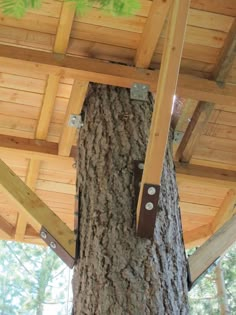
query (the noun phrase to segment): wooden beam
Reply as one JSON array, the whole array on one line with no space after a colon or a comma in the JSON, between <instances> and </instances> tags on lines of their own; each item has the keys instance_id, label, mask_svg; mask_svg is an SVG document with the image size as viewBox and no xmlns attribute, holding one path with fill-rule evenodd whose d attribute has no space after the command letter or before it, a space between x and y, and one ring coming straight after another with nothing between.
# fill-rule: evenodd
<instances>
[{"instance_id":1,"label":"wooden beam","mask_svg":"<svg viewBox=\"0 0 236 315\"><path fill-rule=\"evenodd\" d=\"M28 187L34 192L35 188L40 168L40 160L32 159L30 159L27 173L25 182ZM27 223L27 218L23 213L19 213L18 215L16 228L15 235L15 240L18 241L23 241L26 229ZM38 225L34 227L38 233L40 229L40 225Z\"/></svg>"},{"instance_id":2,"label":"wooden beam","mask_svg":"<svg viewBox=\"0 0 236 315\"><path fill-rule=\"evenodd\" d=\"M104 62L90 58L82 58L70 56L59 56L52 53L5 45L0 45L0 72L1 70L1 63L22 71L26 68L32 71L36 74L51 74L64 76L79 80L131 88L134 82L140 83L149 84L152 92L156 92L159 71L147 70ZM227 84L223 87L219 87L216 82L209 80L195 77L191 75L181 74L178 81L177 94L185 98L189 98L203 100L210 102L226 104L232 106L236 105L236 90L234 86Z\"/></svg>"},{"instance_id":3,"label":"wooden beam","mask_svg":"<svg viewBox=\"0 0 236 315\"><path fill-rule=\"evenodd\" d=\"M236 18L234 18L234 22L233 22L222 49L218 58L218 61L212 75L213 78L217 78L218 83L219 82L224 82L231 68L235 58L236 54Z\"/></svg>"},{"instance_id":4,"label":"wooden beam","mask_svg":"<svg viewBox=\"0 0 236 315\"><path fill-rule=\"evenodd\" d=\"M9 238L13 237L14 233L14 228L5 218L0 215L0 228L4 233L5 235L6 233L7 237L11 237Z\"/></svg>"},{"instance_id":5,"label":"wooden beam","mask_svg":"<svg viewBox=\"0 0 236 315\"><path fill-rule=\"evenodd\" d=\"M184 231L183 234L185 246L185 248L190 248L195 247L201 245L206 238L210 237L210 236L212 233L210 224L206 224L189 231Z\"/></svg>"},{"instance_id":6,"label":"wooden beam","mask_svg":"<svg viewBox=\"0 0 236 315\"><path fill-rule=\"evenodd\" d=\"M209 119L210 115L214 108L214 104L205 102L199 102L194 112L190 122L175 155L175 159L178 161L184 162L188 162L190 161L201 134Z\"/></svg>"},{"instance_id":7,"label":"wooden beam","mask_svg":"<svg viewBox=\"0 0 236 315\"><path fill-rule=\"evenodd\" d=\"M228 221L214 234L200 247L198 248L194 254L189 257L189 263L191 279L192 283L193 283L217 260L236 240L235 225L236 227L236 215L235 215Z\"/></svg>"},{"instance_id":8,"label":"wooden beam","mask_svg":"<svg viewBox=\"0 0 236 315\"><path fill-rule=\"evenodd\" d=\"M0 161L0 184L9 197L17 206L20 211L31 217L31 222L35 222L33 224L40 225L44 227L52 237L54 237L58 242L65 250L71 257L75 257L75 245L74 234L60 218L25 184L1 159Z\"/></svg>"},{"instance_id":9,"label":"wooden beam","mask_svg":"<svg viewBox=\"0 0 236 315\"><path fill-rule=\"evenodd\" d=\"M149 10L149 14L146 21L144 28L135 57L135 63L136 67L144 68L148 68L150 64L156 47L162 30L168 14L172 1L173 0L153 0L151 6Z\"/></svg>"},{"instance_id":10,"label":"wooden beam","mask_svg":"<svg viewBox=\"0 0 236 315\"><path fill-rule=\"evenodd\" d=\"M67 1L69 2L63 2L62 7L60 18L58 25L55 42L54 45L54 52L57 53L61 54L65 54L67 49L70 37L71 30L75 13L76 6L76 2L71 2Z\"/></svg>"},{"instance_id":11,"label":"wooden beam","mask_svg":"<svg viewBox=\"0 0 236 315\"><path fill-rule=\"evenodd\" d=\"M211 224L211 227L212 233L216 232L217 230L229 220L230 220L232 216L236 214L236 190L234 189L230 189L232 190L229 190L224 199L216 215Z\"/></svg>"},{"instance_id":12,"label":"wooden beam","mask_svg":"<svg viewBox=\"0 0 236 315\"><path fill-rule=\"evenodd\" d=\"M70 157L58 156L58 144L52 142L48 142L43 140L36 140L17 137L10 136L0 135L0 152L19 155L29 159L32 158L43 160L70 160L73 164L76 148L72 149Z\"/></svg>"},{"instance_id":13,"label":"wooden beam","mask_svg":"<svg viewBox=\"0 0 236 315\"><path fill-rule=\"evenodd\" d=\"M158 81L157 92L154 107L147 150L145 159L144 168L140 189L137 210L137 232L139 236L146 237L152 237L155 225L156 217L152 216L151 222L148 222L147 217L148 210L145 209L143 200L144 196L144 185L147 184L160 187L161 177L166 146L169 130L173 100L175 93L178 77L186 26L189 6L189 0L183 0L181 1L174 1L172 5L164 50L162 60L160 72L160 77ZM151 218L151 217L148 213L148 217Z\"/></svg>"},{"instance_id":14,"label":"wooden beam","mask_svg":"<svg viewBox=\"0 0 236 315\"><path fill-rule=\"evenodd\" d=\"M181 174L188 175L193 177L197 177L215 180L226 182L236 183L236 171L204 166L185 163L181 163L175 162L175 165L177 174Z\"/></svg>"},{"instance_id":15,"label":"wooden beam","mask_svg":"<svg viewBox=\"0 0 236 315\"><path fill-rule=\"evenodd\" d=\"M49 74L46 87L45 89L45 93L38 122L36 129L35 136L36 140L37 139L45 140L47 137L50 124L54 106L55 101L58 89L60 79L59 75Z\"/></svg>"},{"instance_id":16,"label":"wooden beam","mask_svg":"<svg viewBox=\"0 0 236 315\"><path fill-rule=\"evenodd\" d=\"M68 123L71 114L79 115L81 112L85 98L87 93L89 82L85 82L75 81L73 85L69 102L66 113L63 129L60 139L59 146L59 155L65 156L69 156L74 142L77 129L74 127L69 126Z\"/></svg>"}]
</instances>

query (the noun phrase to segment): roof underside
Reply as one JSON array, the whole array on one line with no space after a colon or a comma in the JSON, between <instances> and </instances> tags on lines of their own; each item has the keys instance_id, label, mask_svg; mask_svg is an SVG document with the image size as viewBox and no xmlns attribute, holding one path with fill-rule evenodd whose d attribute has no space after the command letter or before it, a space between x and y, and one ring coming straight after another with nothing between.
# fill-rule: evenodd
<instances>
[{"instance_id":1,"label":"roof underside","mask_svg":"<svg viewBox=\"0 0 236 315\"><path fill-rule=\"evenodd\" d=\"M76 144L77 134L69 130L67 122L69 114L74 113L75 103L73 95L74 76L62 71L60 77L57 72L50 74L50 68L39 68L41 52L56 53L53 58L60 61L58 53L80 58L90 58L86 62L92 65L95 60L125 64L131 67L145 68L150 70L159 69L167 26L165 21L162 31L158 18L154 24L155 28L152 32L160 32L160 37L150 36L145 44L143 34L151 13L152 1L141 0L142 8L134 17L127 18L110 16L94 8L83 16L74 16L74 8L55 0L46 0L40 9L30 12L20 20L0 14L0 158L7 163L14 172L29 185L48 206L72 229L74 225L74 202L76 171L71 147ZM186 244L200 244L209 234L210 225L225 205L228 196L235 198L236 178L236 65L235 52L230 55L230 66L224 81L227 86L217 86L217 94L209 90L203 79L217 80L235 36L236 30L236 0L191 0L189 14L180 70L182 76L177 89L179 107L176 105L176 140L174 144L174 153L178 152L178 148L200 101L214 100L215 104L211 111L204 114L199 128L194 131L198 136L188 159L188 172L177 165L177 178L180 196L180 204ZM19 214L18 209L7 198L4 193L0 191L0 238L37 243L41 243L38 233L37 227L32 227L24 216ZM143 50L145 45L152 45L156 42L155 49L149 61L143 57L137 58L137 51ZM34 66L26 64L27 55L23 63L19 57L21 47L38 59ZM83 82L89 80L84 71L80 76L81 92L79 98L82 105L87 86ZM37 148L39 139L47 142L48 147L41 152ZM128 74L130 84L135 82L135 75ZM201 95L210 93L212 98L203 99ZM211 168L217 168L219 176L215 176ZM190 238L194 231L198 233L198 237ZM120 86L130 86L125 81ZM32 139L32 142L25 142L24 139ZM4 46L9 53L10 57L4 51ZM45 115L50 118L44 120ZM187 141L192 141L190 136ZM206 229L200 230L205 225Z\"/></svg>"}]
</instances>

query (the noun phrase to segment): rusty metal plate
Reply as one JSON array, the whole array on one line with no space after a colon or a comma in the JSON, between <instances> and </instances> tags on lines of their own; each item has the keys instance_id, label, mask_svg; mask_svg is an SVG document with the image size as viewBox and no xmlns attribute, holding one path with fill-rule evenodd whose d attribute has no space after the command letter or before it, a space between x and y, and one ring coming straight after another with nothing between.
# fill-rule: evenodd
<instances>
[{"instance_id":1,"label":"rusty metal plate","mask_svg":"<svg viewBox=\"0 0 236 315\"><path fill-rule=\"evenodd\" d=\"M75 262L75 258L68 254L68 253L58 242L43 226L40 231L40 236L49 247L54 251L57 256L61 258L61 260L65 263L71 268L73 267Z\"/></svg>"}]
</instances>

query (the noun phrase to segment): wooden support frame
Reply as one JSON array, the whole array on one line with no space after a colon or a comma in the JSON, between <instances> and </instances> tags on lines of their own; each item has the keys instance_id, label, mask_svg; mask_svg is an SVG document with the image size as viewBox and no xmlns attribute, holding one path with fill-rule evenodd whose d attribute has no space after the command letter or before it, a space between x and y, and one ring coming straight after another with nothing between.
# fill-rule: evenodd
<instances>
[{"instance_id":1,"label":"wooden support frame","mask_svg":"<svg viewBox=\"0 0 236 315\"><path fill-rule=\"evenodd\" d=\"M72 127L68 125L68 120L69 122L70 115L74 114L75 115L79 115L81 112L85 98L87 93L89 82L85 82L75 81L73 85L69 102L66 113L65 118L63 129L60 139L59 146L59 152L58 150L59 155L65 156L69 156L71 152L71 148L72 148L75 137L77 131L76 127Z\"/></svg>"},{"instance_id":2,"label":"wooden support frame","mask_svg":"<svg viewBox=\"0 0 236 315\"><path fill-rule=\"evenodd\" d=\"M36 140L37 139L45 140L47 137L50 124L55 102L56 97L58 89L60 78L59 76L51 74L49 74L45 91L45 93L38 122L36 129L35 136Z\"/></svg>"},{"instance_id":3,"label":"wooden support frame","mask_svg":"<svg viewBox=\"0 0 236 315\"><path fill-rule=\"evenodd\" d=\"M224 199L214 219L211 224L211 227L212 233L216 232L223 224L232 218L232 216L236 214L236 189L232 189L230 190L229 190Z\"/></svg>"},{"instance_id":4,"label":"wooden support frame","mask_svg":"<svg viewBox=\"0 0 236 315\"><path fill-rule=\"evenodd\" d=\"M158 80L157 91L151 125L148 145L145 159L144 168L140 189L136 216L137 220L136 225L137 234L142 237L152 238L154 230L156 218L155 214L150 221L150 212L157 212L157 201L149 199L159 193L157 187L160 187L161 177L166 146L171 118L171 112L177 83L180 63L182 52L186 26L190 0L173 1L170 15L166 41L163 54L160 72L160 79Z\"/></svg>"},{"instance_id":5,"label":"wooden support frame","mask_svg":"<svg viewBox=\"0 0 236 315\"><path fill-rule=\"evenodd\" d=\"M56 240L52 244L50 243L52 249L58 254L62 252L67 256L65 257L59 256L72 267L75 257L75 253L76 243L74 238L74 234L60 218L37 196L2 160L0 160L0 186L6 193L12 202L14 202L20 211L30 218L29 222L32 226L36 225L40 225L47 231L48 235L42 234L43 239L45 239L49 236ZM59 246L59 253L56 251Z\"/></svg>"},{"instance_id":6,"label":"wooden support frame","mask_svg":"<svg viewBox=\"0 0 236 315\"><path fill-rule=\"evenodd\" d=\"M40 168L40 160L34 159L30 159L27 173L25 182L28 187L32 189L33 192L35 189L36 184ZM15 235L15 240L18 241L23 241L27 225L27 221L26 217L23 213L19 213L18 215L16 228ZM39 232L38 226L36 226L36 231Z\"/></svg>"},{"instance_id":7,"label":"wooden support frame","mask_svg":"<svg viewBox=\"0 0 236 315\"><path fill-rule=\"evenodd\" d=\"M60 56L52 53L4 45L0 45L0 71L1 69L1 63L12 66L18 71L22 71L26 68L33 71L37 74L51 74L64 76L78 80L112 85L130 88L134 82L146 84L150 85L150 90L156 93L159 71L155 71L135 68L133 67L120 65L104 62L90 58L82 58L70 56ZM189 98L202 100L210 102L232 105L236 105L236 91L234 86L227 84L223 87L219 87L216 82L201 78L197 78L191 75L184 74L180 74L177 87L177 94L185 98Z\"/></svg>"},{"instance_id":8,"label":"wooden support frame","mask_svg":"<svg viewBox=\"0 0 236 315\"><path fill-rule=\"evenodd\" d=\"M184 238L185 248L191 248L197 246L198 246L201 244L208 238L212 235L211 224L206 224L189 231L185 232L184 232L183 236Z\"/></svg>"},{"instance_id":9,"label":"wooden support frame","mask_svg":"<svg viewBox=\"0 0 236 315\"><path fill-rule=\"evenodd\" d=\"M191 279L193 285L201 275L204 274L207 269L236 241L235 225L236 227L236 215L235 215L228 221L214 234L200 247L198 248L194 254L189 257L189 263Z\"/></svg>"},{"instance_id":10,"label":"wooden support frame","mask_svg":"<svg viewBox=\"0 0 236 315\"><path fill-rule=\"evenodd\" d=\"M175 157L176 160L186 163L190 161L197 143L203 130L206 125L211 114L214 108L214 104L205 102L199 102L193 114L193 115L181 142L177 150Z\"/></svg>"},{"instance_id":11,"label":"wooden support frame","mask_svg":"<svg viewBox=\"0 0 236 315\"><path fill-rule=\"evenodd\" d=\"M71 30L75 13L76 7L76 3L71 1L66 1L68 2L63 2L62 7L59 23L58 25L56 37L54 45L54 52L59 54L63 54L66 53L70 37Z\"/></svg>"},{"instance_id":12,"label":"wooden support frame","mask_svg":"<svg viewBox=\"0 0 236 315\"><path fill-rule=\"evenodd\" d=\"M135 59L135 63L136 67L144 68L148 68L150 64L156 47L162 30L168 14L172 1L173 0L153 0L150 8L149 13L141 38L136 54Z\"/></svg>"},{"instance_id":13,"label":"wooden support frame","mask_svg":"<svg viewBox=\"0 0 236 315\"><path fill-rule=\"evenodd\" d=\"M33 158L43 160L70 160L73 165L74 160L76 148L73 148L69 157L58 156L58 144L50 142L43 140L36 140L23 138L19 137L0 135L0 152L12 154L16 153L19 155L29 159Z\"/></svg>"}]
</instances>

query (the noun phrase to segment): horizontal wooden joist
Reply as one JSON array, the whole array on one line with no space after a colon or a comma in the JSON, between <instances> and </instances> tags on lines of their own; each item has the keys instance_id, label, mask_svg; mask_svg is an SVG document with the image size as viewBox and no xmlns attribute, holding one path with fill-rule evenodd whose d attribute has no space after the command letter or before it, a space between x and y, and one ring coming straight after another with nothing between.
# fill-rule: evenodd
<instances>
[{"instance_id":1,"label":"horizontal wooden joist","mask_svg":"<svg viewBox=\"0 0 236 315\"><path fill-rule=\"evenodd\" d=\"M3 152L15 153L26 158L32 158L34 157L40 160L66 160L71 159L72 163L75 155L75 148L72 149L70 157L58 156L58 143L49 142L44 140L36 140L17 137L12 136L0 135L0 155L2 151Z\"/></svg>"},{"instance_id":2,"label":"horizontal wooden joist","mask_svg":"<svg viewBox=\"0 0 236 315\"><path fill-rule=\"evenodd\" d=\"M40 74L53 74L74 79L118 86L130 88L134 82L149 84L152 91L156 92L159 71L149 70L105 62L91 58L80 58L72 56L65 56L48 52L39 51L0 44L0 72L2 64L6 65L13 66L24 73L24 69L26 68ZM216 103L232 105L236 105L236 90L234 86L227 84L223 87L219 87L216 82L186 74L180 74L177 89L177 94L186 98L189 98Z\"/></svg>"},{"instance_id":3,"label":"horizontal wooden joist","mask_svg":"<svg viewBox=\"0 0 236 315\"><path fill-rule=\"evenodd\" d=\"M182 174L191 176L195 177L199 177L218 180L221 181L234 182L236 186L236 171L230 170L222 169L211 167L197 165L185 163L181 163L177 162L175 164L177 174Z\"/></svg>"}]
</instances>

